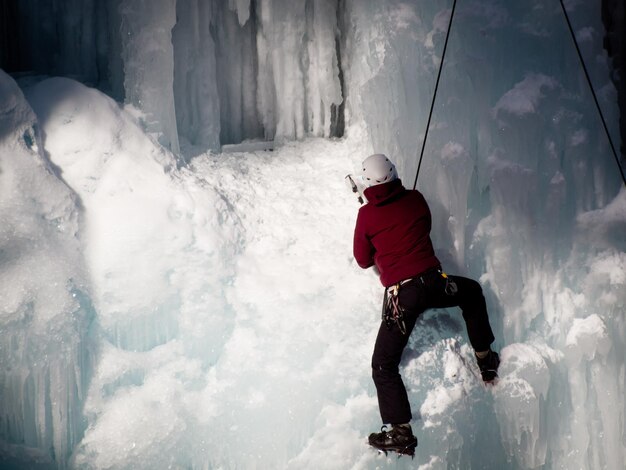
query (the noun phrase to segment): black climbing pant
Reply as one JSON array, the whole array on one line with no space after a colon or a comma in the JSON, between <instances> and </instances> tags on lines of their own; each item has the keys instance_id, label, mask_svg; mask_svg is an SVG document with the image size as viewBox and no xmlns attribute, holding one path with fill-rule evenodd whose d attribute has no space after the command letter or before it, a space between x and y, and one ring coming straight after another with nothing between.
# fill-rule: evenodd
<instances>
[{"instance_id":1,"label":"black climbing pant","mask_svg":"<svg viewBox=\"0 0 626 470\"><path fill-rule=\"evenodd\" d=\"M406 334L402 333L396 323L382 321L376 341L372 359L373 378L377 391L379 407L383 423L388 424L408 423L411 419L411 411L406 390L399 372L399 366L403 352L417 319L426 309L459 306L466 324L469 340L475 351L483 351L489 349L494 337L489 321L485 301L480 284L474 280L458 276L447 276L457 286L456 292L452 294L450 288L446 289L447 281L438 270L432 270L401 285L398 296L399 303L404 311L404 319L406 326Z\"/></svg>"}]
</instances>

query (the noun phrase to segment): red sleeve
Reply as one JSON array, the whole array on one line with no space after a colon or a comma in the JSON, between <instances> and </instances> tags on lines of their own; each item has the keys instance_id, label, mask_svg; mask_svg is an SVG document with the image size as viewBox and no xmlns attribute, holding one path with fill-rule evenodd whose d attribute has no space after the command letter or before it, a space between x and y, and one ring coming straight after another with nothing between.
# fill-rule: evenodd
<instances>
[{"instance_id":1,"label":"red sleeve","mask_svg":"<svg viewBox=\"0 0 626 470\"><path fill-rule=\"evenodd\" d=\"M364 269L374 265L374 254L375 250L368 237L367 237L364 225L364 217L362 211L359 211L357 218L354 234L353 247L353 251L354 257L360 267Z\"/></svg>"}]
</instances>

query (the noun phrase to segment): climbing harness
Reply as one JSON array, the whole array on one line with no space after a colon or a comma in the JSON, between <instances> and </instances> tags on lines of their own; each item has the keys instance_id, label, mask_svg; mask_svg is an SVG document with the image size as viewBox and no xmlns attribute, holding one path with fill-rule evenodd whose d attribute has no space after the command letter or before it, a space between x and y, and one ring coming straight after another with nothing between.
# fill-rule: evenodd
<instances>
[{"instance_id":1,"label":"climbing harness","mask_svg":"<svg viewBox=\"0 0 626 470\"><path fill-rule=\"evenodd\" d=\"M456 5L456 0L454 0L452 8L445 40L440 64L436 80L435 87L431 103L430 109L423 140L416 174L413 187L413 190L415 190L420 169L424 153L427 138L433 111L438 88L447 48L448 42Z\"/></svg>"},{"instance_id":2,"label":"climbing harness","mask_svg":"<svg viewBox=\"0 0 626 470\"><path fill-rule=\"evenodd\" d=\"M383 304L382 319L389 330L394 323L395 323L403 335L407 335L406 326L404 319L404 308L400 305L398 296L401 285L411 281L413 279L407 279L391 286L385 289L384 299Z\"/></svg>"},{"instance_id":3,"label":"climbing harness","mask_svg":"<svg viewBox=\"0 0 626 470\"><path fill-rule=\"evenodd\" d=\"M450 296L454 296L458 291L458 287L456 283L453 279L448 276L445 272L441 271L440 272L442 277L446 280L446 284L444 290L446 294Z\"/></svg>"},{"instance_id":4,"label":"climbing harness","mask_svg":"<svg viewBox=\"0 0 626 470\"><path fill-rule=\"evenodd\" d=\"M382 312L382 319L389 330L395 322L403 336L407 334L406 324L404 318L405 309L400 305L399 298L399 293L402 286L410 282L419 281L421 285L426 286L426 278L435 272L445 279L446 283L444 289L445 294L449 296L453 296L457 294L458 290L458 286L454 280L439 268L435 268L424 273L418 277L406 279L385 289Z\"/></svg>"},{"instance_id":5,"label":"climbing harness","mask_svg":"<svg viewBox=\"0 0 626 470\"><path fill-rule=\"evenodd\" d=\"M448 276L440 267L427 271L418 278L422 285L426 285L425 278L434 272L435 272L444 279L445 279L446 283L444 289L445 294L449 296L453 296L457 294L458 290L458 286L452 277Z\"/></svg>"}]
</instances>

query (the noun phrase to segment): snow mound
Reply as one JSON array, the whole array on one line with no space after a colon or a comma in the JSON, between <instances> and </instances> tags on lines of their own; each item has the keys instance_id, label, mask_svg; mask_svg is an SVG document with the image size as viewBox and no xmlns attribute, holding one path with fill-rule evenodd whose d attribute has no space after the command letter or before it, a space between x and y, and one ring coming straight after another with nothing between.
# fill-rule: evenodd
<instances>
[{"instance_id":1,"label":"snow mound","mask_svg":"<svg viewBox=\"0 0 626 470\"><path fill-rule=\"evenodd\" d=\"M75 193L58 178L53 167L44 155L37 117L13 79L0 70L0 332L0 419L3 439L19 446L6 448L6 455L16 457L33 454L29 449L43 449L56 455L57 463L63 466L74 446L81 439L84 426L82 407L90 372L90 357L87 333L93 314L89 298L90 288L81 253L82 244L79 238L82 216L79 200Z\"/></svg>"}]
</instances>

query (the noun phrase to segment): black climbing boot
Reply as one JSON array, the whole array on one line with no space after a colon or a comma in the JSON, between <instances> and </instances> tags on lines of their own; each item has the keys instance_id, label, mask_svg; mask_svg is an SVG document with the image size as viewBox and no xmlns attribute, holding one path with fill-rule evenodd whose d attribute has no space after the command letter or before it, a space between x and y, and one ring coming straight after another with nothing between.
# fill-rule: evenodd
<instances>
[{"instance_id":1,"label":"black climbing boot","mask_svg":"<svg viewBox=\"0 0 626 470\"><path fill-rule=\"evenodd\" d=\"M401 425L394 425L391 430L387 431L385 426L382 427L380 433L371 433L368 439L370 445L375 448L386 453L389 451L394 451L399 454L409 455L413 456L418 442L416 437L413 434L410 424L403 424Z\"/></svg>"},{"instance_id":2,"label":"black climbing boot","mask_svg":"<svg viewBox=\"0 0 626 470\"><path fill-rule=\"evenodd\" d=\"M500 363L499 356L496 352L489 350L488 354L483 358L477 358L478 365L482 376L483 381L487 383L491 383L498 377L497 370Z\"/></svg>"}]
</instances>

